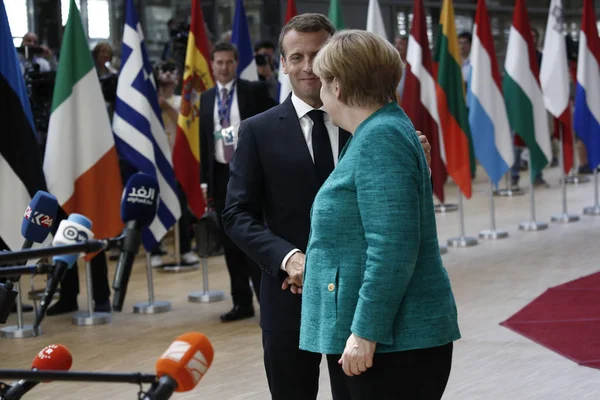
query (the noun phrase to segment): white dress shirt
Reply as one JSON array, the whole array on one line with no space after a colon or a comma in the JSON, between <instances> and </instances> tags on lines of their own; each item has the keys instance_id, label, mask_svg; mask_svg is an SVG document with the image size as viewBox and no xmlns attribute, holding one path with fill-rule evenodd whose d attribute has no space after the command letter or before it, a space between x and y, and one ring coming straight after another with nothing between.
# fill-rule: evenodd
<instances>
[{"instance_id":1,"label":"white dress shirt","mask_svg":"<svg viewBox=\"0 0 600 400\"><path fill-rule=\"evenodd\" d=\"M314 163L314 154L312 142L312 129L314 125L313 120L306 114L315 109L292 93L291 100L295 108L306 143ZM334 167L337 166L339 155L339 128L334 125L329 115L325 112L324 115L324 123L328 132L331 145L334 164ZM292 249L284 258L279 269L285 270L285 265L290 257L295 253L301 251L298 249ZM319 110L323 110L322 106Z\"/></svg>"},{"instance_id":2,"label":"white dress shirt","mask_svg":"<svg viewBox=\"0 0 600 400\"><path fill-rule=\"evenodd\" d=\"M241 121L240 112L238 104L238 89L236 84L234 92L231 106L229 122L231 126L239 125ZM215 160L220 163L226 164L222 145L220 140L215 140ZM222 128L220 123L219 114L218 99L215 97L213 117L214 123L214 130L219 132ZM214 95L219 97L223 88L227 88L228 96L235 81L233 80L224 85L219 82L217 82L216 90L219 92ZM237 146L237 128L234 131L234 150ZM222 101L226 101L228 99L222 99Z\"/></svg>"}]
</instances>

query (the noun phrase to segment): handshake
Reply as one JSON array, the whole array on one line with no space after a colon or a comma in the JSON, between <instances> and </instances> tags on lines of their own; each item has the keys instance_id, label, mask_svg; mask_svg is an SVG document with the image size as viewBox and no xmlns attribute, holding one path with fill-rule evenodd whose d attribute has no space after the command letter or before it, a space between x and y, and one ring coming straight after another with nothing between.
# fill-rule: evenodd
<instances>
[{"instance_id":1,"label":"handshake","mask_svg":"<svg viewBox=\"0 0 600 400\"><path fill-rule=\"evenodd\" d=\"M290 287L291 292L295 294L301 294L302 292L305 264L305 254L298 251L291 256L287 261L285 265L285 270L289 276L282 282L282 290L286 290Z\"/></svg>"}]
</instances>

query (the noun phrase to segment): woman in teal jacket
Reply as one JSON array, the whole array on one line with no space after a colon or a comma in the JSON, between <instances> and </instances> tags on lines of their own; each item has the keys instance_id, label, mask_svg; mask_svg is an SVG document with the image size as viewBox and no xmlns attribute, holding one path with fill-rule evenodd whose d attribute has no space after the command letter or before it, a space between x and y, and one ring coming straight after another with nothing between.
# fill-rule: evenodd
<instances>
[{"instance_id":1,"label":"woman in teal jacket","mask_svg":"<svg viewBox=\"0 0 600 400\"><path fill-rule=\"evenodd\" d=\"M354 134L341 153L339 163L316 196L311 213L311 232L306 257L306 267L302 292L301 349L327 355L334 399L400 399L419 400L440 399L448 381L451 366L453 341L460 338L455 301L447 273L441 261L428 166L415 129L395 100L395 93L403 68L399 55L393 46L377 35L363 31L349 30L336 33L319 52L312 68L322 81L321 97L326 111L337 126Z\"/></svg>"}]
</instances>

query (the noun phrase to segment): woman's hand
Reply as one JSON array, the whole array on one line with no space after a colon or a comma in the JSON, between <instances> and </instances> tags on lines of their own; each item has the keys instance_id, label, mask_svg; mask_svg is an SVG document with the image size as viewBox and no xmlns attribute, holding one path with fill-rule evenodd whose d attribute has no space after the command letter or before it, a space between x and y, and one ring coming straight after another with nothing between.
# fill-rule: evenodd
<instances>
[{"instance_id":1,"label":"woman's hand","mask_svg":"<svg viewBox=\"0 0 600 400\"><path fill-rule=\"evenodd\" d=\"M373 358L376 347L376 343L359 337L354 334L351 334L347 341L344 352L338 363L338 364L342 365L343 371L349 376L355 376L367 371L367 369L373 366Z\"/></svg>"}]
</instances>

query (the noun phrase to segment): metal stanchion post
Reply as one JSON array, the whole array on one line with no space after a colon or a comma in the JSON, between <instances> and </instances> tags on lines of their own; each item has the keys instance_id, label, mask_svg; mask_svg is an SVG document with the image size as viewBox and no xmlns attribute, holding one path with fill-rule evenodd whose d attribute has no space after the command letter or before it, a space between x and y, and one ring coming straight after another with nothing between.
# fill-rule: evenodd
<instances>
[{"instance_id":1,"label":"metal stanchion post","mask_svg":"<svg viewBox=\"0 0 600 400\"><path fill-rule=\"evenodd\" d=\"M572 215L568 214L567 209L566 175L564 171L564 155L563 134L563 130L560 126L559 131L560 139L559 137L560 154L559 167L561 171L562 206L562 213L551 217L551 222L566 223L575 222L580 220L579 215Z\"/></svg>"},{"instance_id":2,"label":"metal stanchion post","mask_svg":"<svg viewBox=\"0 0 600 400\"><path fill-rule=\"evenodd\" d=\"M23 315L22 308L22 296L20 286L20 282L17 282L14 287L17 292L18 292L16 300L17 314L17 325L9 326L0 329L0 338L18 339L27 338L41 335L41 327L37 328L37 332L34 330L32 325L24 325Z\"/></svg>"},{"instance_id":3,"label":"metal stanchion post","mask_svg":"<svg viewBox=\"0 0 600 400\"><path fill-rule=\"evenodd\" d=\"M520 223L519 228L520 230L529 231L537 231L544 230L548 228L548 224L541 222L536 222L535 211L534 184L533 183L534 177L533 175L532 164L530 161L529 166L529 178L530 200L530 214L531 218L530 221L522 222Z\"/></svg>"},{"instance_id":4,"label":"metal stanchion post","mask_svg":"<svg viewBox=\"0 0 600 400\"><path fill-rule=\"evenodd\" d=\"M174 241L175 263L166 263L158 270L164 272L187 272L194 271L200 268L198 264L186 265L181 265L180 242L179 225L179 221L176 221L174 228Z\"/></svg>"},{"instance_id":5,"label":"metal stanchion post","mask_svg":"<svg viewBox=\"0 0 600 400\"><path fill-rule=\"evenodd\" d=\"M448 246L457 247L469 247L477 245L478 243L477 239L472 237L466 237L465 234L464 220L463 197L459 187L458 190L458 207L460 222L460 236L458 237L452 238L447 241Z\"/></svg>"},{"instance_id":6,"label":"metal stanchion post","mask_svg":"<svg viewBox=\"0 0 600 400\"><path fill-rule=\"evenodd\" d=\"M593 206L585 207L584 210L584 215L600 216L599 188L598 169L596 168L594 171L594 204Z\"/></svg>"},{"instance_id":7,"label":"metal stanchion post","mask_svg":"<svg viewBox=\"0 0 600 400\"><path fill-rule=\"evenodd\" d=\"M490 191L489 195L490 199L490 230L484 230L479 233L479 238L484 239L502 239L508 237L508 232L504 231L496 231L495 215L494 192L494 187L492 182L490 178Z\"/></svg>"},{"instance_id":8,"label":"metal stanchion post","mask_svg":"<svg viewBox=\"0 0 600 400\"><path fill-rule=\"evenodd\" d=\"M153 282L151 260L151 254L146 252L147 273L148 287L149 301L147 302L137 303L134 307L133 312L139 314L155 314L167 312L171 310L171 303L166 301L155 301L154 298Z\"/></svg>"},{"instance_id":9,"label":"metal stanchion post","mask_svg":"<svg viewBox=\"0 0 600 400\"><path fill-rule=\"evenodd\" d=\"M86 278L87 296L88 310L76 313L72 318L72 324L79 326L87 326L100 325L110 323L112 314L104 312L99 312L97 313L93 311L93 290L91 266L91 261L86 261Z\"/></svg>"}]
</instances>

